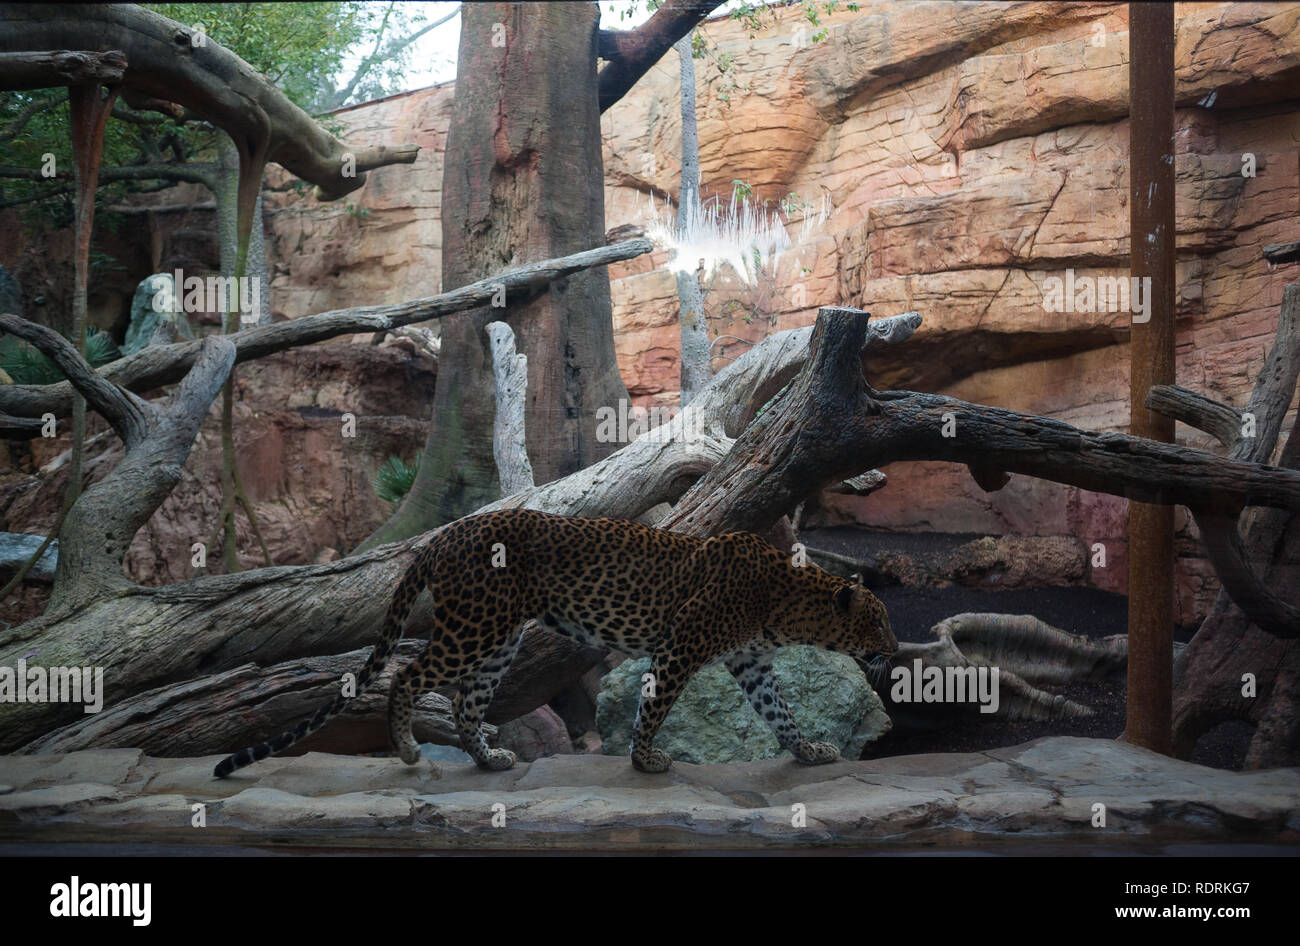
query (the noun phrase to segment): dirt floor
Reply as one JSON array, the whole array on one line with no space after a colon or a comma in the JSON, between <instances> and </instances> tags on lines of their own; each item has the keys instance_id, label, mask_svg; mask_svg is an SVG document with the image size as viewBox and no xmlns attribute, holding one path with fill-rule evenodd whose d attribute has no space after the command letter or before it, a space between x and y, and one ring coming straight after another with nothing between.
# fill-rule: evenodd
<instances>
[{"instance_id":1,"label":"dirt floor","mask_svg":"<svg viewBox=\"0 0 1300 946\"><path fill-rule=\"evenodd\" d=\"M1082 586L994 590L953 585L943 588L914 588L891 585L871 589L887 607L898 640L923 643L933 639L929 629L945 618L963 612L1031 614L1061 630L1096 638L1127 632L1127 597ZM865 750L864 759L915 753L977 751L1016 745L1038 737L1056 735L1116 738L1124 731L1126 690L1124 678L1046 689L1093 708L1097 714L1087 718L1038 722L991 719L976 715L933 731L894 732ZM945 552L978 536L934 534L886 534L846 527L806 531L799 536L809 547L856 558L868 558L873 550L886 548L916 556ZM1207 734L1199 743L1192 761L1222 769L1240 769L1253 728L1245 723L1227 723ZM1194 629L1177 629L1175 641L1187 642Z\"/></svg>"}]
</instances>

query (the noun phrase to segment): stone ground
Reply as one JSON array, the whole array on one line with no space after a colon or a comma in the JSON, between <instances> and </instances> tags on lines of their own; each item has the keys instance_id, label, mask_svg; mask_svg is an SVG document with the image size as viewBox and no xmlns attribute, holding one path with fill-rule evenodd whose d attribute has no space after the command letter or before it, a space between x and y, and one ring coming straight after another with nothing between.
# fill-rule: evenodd
<instances>
[{"instance_id":1,"label":"stone ground","mask_svg":"<svg viewBox=\"0 0 1300 946\"><path fill-rule=\"evenodd\" d=\"M0 759L0 850L102 843L140 851L218 846L315 852L402 850L630 850L645 847L763 850L860 847L905 852L935 848L1054 844L1057 849L1200 844L1264 845L1300 853L1300 768L1234 773L1167 758L1111 740L1055 737L986 752L920 755L804 768L787 758L709 767L677 763L665 777L637 773L623 757L553 756L500 773L480 772L468 764L423 762L412 769L393 759L312 754L266 761L219 782L209 774L219 757L161 760L127 748ZM196 803L205 805L206 827L192 827ZM1106 806L1105 827L1090 826L1098 803ZM804 805L806 824L792 826L795 805ZM505 826L493 826L494 811L505 815Z\"/></svg>"}]
</instances>

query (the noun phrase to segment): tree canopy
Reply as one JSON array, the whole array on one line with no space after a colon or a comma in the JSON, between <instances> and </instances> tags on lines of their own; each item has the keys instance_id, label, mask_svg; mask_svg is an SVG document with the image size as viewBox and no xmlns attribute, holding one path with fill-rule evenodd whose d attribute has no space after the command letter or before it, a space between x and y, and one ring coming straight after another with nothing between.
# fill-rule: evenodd
<instances>
[{"instance_id":1,"label":"tree canopy","mask_svg":"<svg viewBox=\"0 0 1300 946\"><path fill-rule=\"evenodd\" d=\"M266 3L175 3L143 5L151 10L196 30L238 55L307 112L316 114L396 90L408 66L415 38L455 14L458 8L447 3L450 12L428 23L406 4L355 2ZM0 209L23 205L55 226L68 226L72 218L71 146L68 137L68 94L65 87L0 93ZM205 122L136 110L119 102L104 134L103 166L97 198L101 211L128 194L164 189L184 180L203 180L199 172L189 173L186 166L197 160L211 160L218 130ZM116 223L109 214L100 221L110 227Z\"/></svg>"}]
</instances>

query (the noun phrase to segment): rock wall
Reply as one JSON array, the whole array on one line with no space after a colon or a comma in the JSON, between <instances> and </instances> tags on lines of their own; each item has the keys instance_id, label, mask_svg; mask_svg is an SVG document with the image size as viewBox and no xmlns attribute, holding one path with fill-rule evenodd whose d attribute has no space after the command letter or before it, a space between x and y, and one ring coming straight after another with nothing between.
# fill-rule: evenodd
<instances>
[{"instance_id":1,"label":"rock wall","mask_svg":"<svg viewBox=\"0 0 1300 946\"><path fill-rule=\"evenodd\" d=\"M392 340L384 345L322 345L286 351L239 366L236 379L234 424L237 468L276 566L331 560L347 553L386 520L394 506L376 496L372 483L377 469L390 454L411 460L426 437L437 368L436 359ZM221 402L218 396L203 422L176 488L135 537L124 560L128 577L145 585L165 585L221 569L219 546L213 544L221 503ZM10 472L0 477L0 529L45 535L56 520L66 486L71 437L65 430L59 437L10 446ZM107 474L122 459L122 444L97 414L88 415L87 477L92 484ZM31 594L3 602L0 618L13 625L43 611L48 585L28 585ZM251 569L263 564L260 547L242 512L236 521L241 564ZM192 545L198 541L206 545L207 569L194 568ZM343 414L355 415L355 436L345 436Z\"/></svg>"},{"instance_id":2,"label":"rock wall","mask_svg":"<svg viewBox=\"0 0 1300 946\"><path fill-rule=\"evenodd\" d=\"M741 179L762 199L830 200L830 217L753 287L719 276L708 299L712 331L719 336L715 369L765 333L811 322L819 304L853 304L883 315L916 308L926 320L914 339L872 366L875 384L935 391L1106 431L1127 428L1129 312L1094 303L1091 311L1047 311L1044 294L1058 281L1127 275L1128 32L1126 4L875 2L823 18L820 41L797 7L777 10L764 29L752 33L727 18L707 23L708 36L735 65L723 76L713 59L697 61L703 190L727 196ZM1236 404L1244 403L1271 339L1284 285L1300 275L1296 265L1272 268L1261 259L1262 245L1294 238L1300 203L1300 4L1177 3L1178 383ZM361 212L284 201L269 217L275 256L273 308L288 317L359 302L395 301L437 291L439 280L438 194L441 148L454 88L444 85L349 109L338 116L361 139L416 140L424 147L415 166L380 169L352 199ZM960 467L916 462L890 469L890 486L866 498L824 496L821 521L856 521L878 529L1064 536L1086 548L1103 544L1107 562L1082 580L1120 592L1126 588L1126 506L1122 500L1016 476L1001 493L983 494ZM661 201L676 194L680 140L678 64L670 54L604 117L608 228L638 220L652 195ZM662 252L610 268L620 366L631 393L643 404L676 401L678 358L675 287ZM1217 587L1186 517L1179 515L1179 613L1184 625L1199 620ZM1179 426L1179 441L1209 447L1207 437Z\"/></svg>"}]
</instances>

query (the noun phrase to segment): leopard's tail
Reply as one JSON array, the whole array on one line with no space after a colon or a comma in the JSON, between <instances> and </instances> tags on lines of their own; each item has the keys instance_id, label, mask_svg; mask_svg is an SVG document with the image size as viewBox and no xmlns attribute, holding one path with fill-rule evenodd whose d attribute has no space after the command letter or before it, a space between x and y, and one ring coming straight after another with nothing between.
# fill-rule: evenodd
<instances>
[{"instance_id":1,"label":"leopard's tail","mask_svg":"<svg viewBox=\"0 0 1300 946\"><path fill-rule=\"evenodd\" d=\"M395 593L383 623L381 638L358 675L353 693L360 694L369 682L382 672L402 636L405 622L426 580L425 569L431 550L427 547L420 549L415 561L404 574ZM341 713L351 698L341 694L317 710L315 714L299 723L294 729L286 731L263 743L243 749L220 762L215 768L213 773L216 778L223 778L237 770L288 748L322 727L331 719Z\"/></svg>"}]
</instances>

